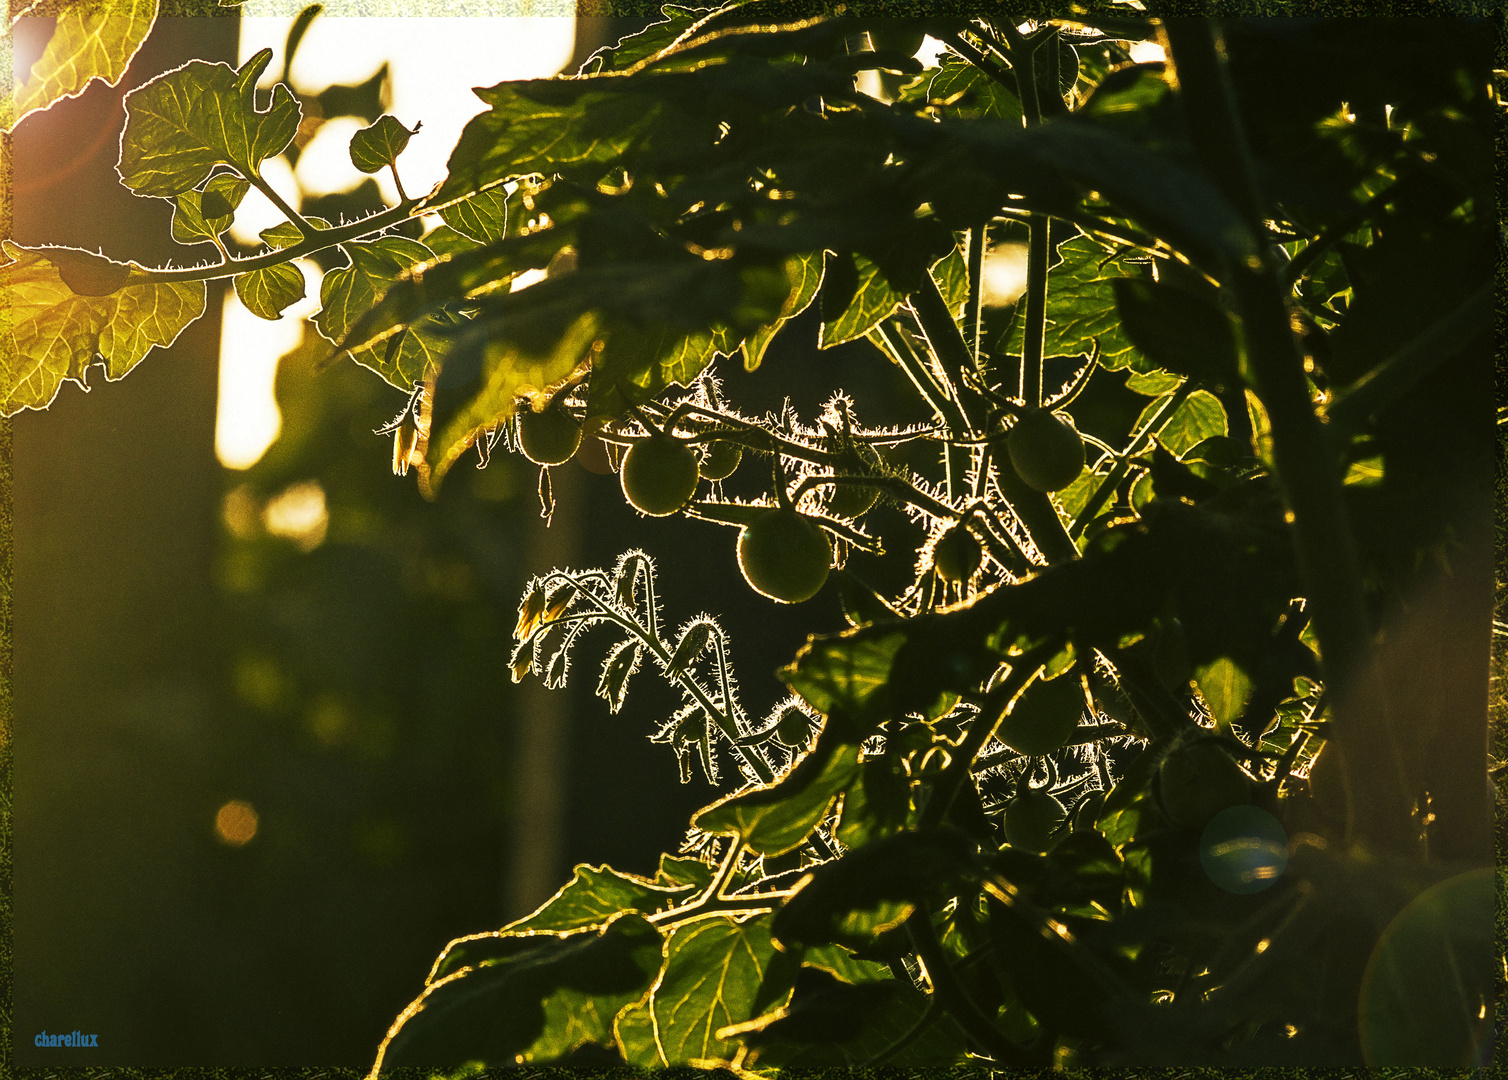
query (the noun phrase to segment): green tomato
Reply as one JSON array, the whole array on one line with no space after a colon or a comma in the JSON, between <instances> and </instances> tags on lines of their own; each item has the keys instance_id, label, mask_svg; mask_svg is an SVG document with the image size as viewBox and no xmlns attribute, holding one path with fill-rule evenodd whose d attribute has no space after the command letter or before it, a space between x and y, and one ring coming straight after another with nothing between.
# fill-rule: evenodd
<instances>
[{"instance_id":1,"label":"green tomato","mask_svg":"<svg viewBox=\"0 0 1508 1080\"><path fill-rule=\"evenodd\" d=\"M1054 492L1067 487L1079 476L1085 465L1085 450L1083 440L1067 417L1040 409L1024 414L1010 430L1007 437L1007 448L1010 460L1019 476L1029 487L1042 492Z\"/></svg>"},{"instance_id":2,"label":"green tomato","mask_svg":"<svg viewBox=\"0 0 1508 1080\"><path fill-rule=\"evenodd\" d=\"M529 410L521 411L518 416L518 429L520 445L526 457L536 464L551 466L563 464L575 454L582 438L582 426L559 405L553 405L540 412Z\"/></svg>"},{"instance_id":3,"label":"green tomato","mask_svg":"<svg viewBox=\"0 0 1508 1080\"><path fill-rule=\"evenodd\" d=\"M685 506L695 491L700 475L696 454L688 444L671 436L660 433L634 443L624 457L621 470L622 489L629 503L646 515L660 517L672 515Z\"/></svg>"},{"instance_id":4,"label":"green tomato","mask_svg":"<svg viewBox=\"0 0 1508 1080\"><path fill-rule=\"evenodd\" d=\"M810 740L813 728L810 718L800 709L791 705L782 714L777 722L776 737L784 745L794 748L805 747Z\"/></svg>"},{"instance_id":5,"label":"green tomato","mask_svg":"<svg viewBox=\"0 0 1508 1080\"><path fill-rule=\"evenodd\" d=\"M968 581L982 564L983 554L980 543L962 522L957 522L949 527L938 539L933 550L934 565L940 577L947 582L959 583Z\"/></svg>"},{"instance_id":6,"label":"green tomato","mask_svg":"<svg viewBox=\"0 0 1508 1080\"><path fill-rule=\"evenodd\" d=\"M831 486L826 508L827 513L834 518L845 519L857 518L872 508L879 498L879 489L865 485L853 484L837 484Z\"/></svg>"},{"instance_id":7,"label":"green tomato","mask_svg":"<svg viewBox=\"0 0 1508 1080\"><path fill-rule=\"evenodd\" d=\"M809 599L820 591L828 576L832 558L831 545L821 528L792 509L771 509L743 527L738 537L737 552L740 567L748 583L758 592L779 602L798 603Z\"/></svg>"},{"instance_id":8,"label":"green tomato","mask_svg":"<svg viewBox=\"0 0 1508 1080\"><path fill-rule=\"evenodd\" d=\"M1053 844L1052 835L1066 817L1066 812L1060 802L1047 791L1039 789L1028 789L1019 793L1007 803L1005 811L1005 830L1007 842L1013 848L1044 854Z\"/></svg>"},{"instance_id":9,"label":"green tomato","mask_svg":"<svg viewBox=\"0 0 1508 1080\"><path fill-rule=\"evenodd\" d=\"M1086 705L1079 678L1070 674L1047 681L1038 680L1030 685L1015 701L997 729L997 737L1014 751L1031 756L1045 755L1064 746L1077 729Z\"/></svg>"},{"instance_id":10,"label":"green tomato","mask_svg":"<svg viewBox=\"0 0 1508 1080\"><path fill-rule=\"evenodd\" d=\"M1191 829L1202 829L1214 815L1231 806L1249 803L1252 795L1252 779L1232 756L1214 740L1202 740L1175 749L1159 764L1158 783L1163 810L1174 824Z\"/></svg>"},{"instance_id":11,"label":"green tomato","mask_svg":"<svg viewBox=\"0 0 1508 1080\"><path fill-rule=\"evenodd\" d=\"M732 474L740 464L743 450L741 446L737 443L719 439L709 443L700 467L702 476L710 480L723 480Z\"/></svg>"}]
</instances>

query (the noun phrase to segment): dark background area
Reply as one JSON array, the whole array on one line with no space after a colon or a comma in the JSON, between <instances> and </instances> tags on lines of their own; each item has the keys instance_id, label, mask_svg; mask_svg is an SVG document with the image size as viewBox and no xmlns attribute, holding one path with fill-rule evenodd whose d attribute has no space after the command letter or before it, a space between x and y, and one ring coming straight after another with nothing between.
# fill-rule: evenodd
<instances>
[{"instance_id":1,"label":"dark background area","mask_svg":"<svg viewBox=\"0 0 1508 1080\"><path fill-rule=\"evenodd\" d=\"M553 529L540 535L534 467L502 454L484 471L460 467L433 504L391 472L389 443L371 433L401 407L403 395L350 363L315 378L310 365L324 347L312 337L279 365L280 439L250 471L223 470L213 452L221 291L211 287L206 316L117 384L65 385L51 409L14 419L15 531L14 1026L17 1065L368 1065L387 1026L414 995L445 942L521 916L584 862L652 873L661 852L677 850L692 812L718 794L698 771L683 787L673 753L647 739L679 701L651 670L640 674L619 716L592 694L606 637L585 643L568 688L555 694L561 820L537 882L519 891L518 849L540 807L522 804L528 737L544 716L537 686L511 684L507 662L520 592L529 574L555 565L610 566L630 546L653 553L669 626L707 610L729 629L744 707L761 717L786 691L774 676L810 632L843 625L831 589L806 605L782 607L753 594L736 569L734 529L681 519L645 520L625 505L616 477L590 474L573 463L556 470L562 501ZM19 244L65 243L147 263L187 257L168 237L169 204L129 194L114 174L125 91L192 57L235 62L236 19L162 19L119 88L97 87L23 123L14 136L13 236ZM786 395L808 421L836 388L849 389L864 423L906 422L904 382L867 343L817 353L815 311L788 326L752 376L735 360L720 365L726 396L748 414L780 409ZM257 524L265 504L294 485L315 481L326 493L329 535L309 552ZM239 848L216 839L216 810L233 799L251 803L260 818L257 836ZM580 19L577 60L644 21ZM31 1037L42 1031L98 1033L99 1049L37 1050Z\"/></svg>"}]
</instances>

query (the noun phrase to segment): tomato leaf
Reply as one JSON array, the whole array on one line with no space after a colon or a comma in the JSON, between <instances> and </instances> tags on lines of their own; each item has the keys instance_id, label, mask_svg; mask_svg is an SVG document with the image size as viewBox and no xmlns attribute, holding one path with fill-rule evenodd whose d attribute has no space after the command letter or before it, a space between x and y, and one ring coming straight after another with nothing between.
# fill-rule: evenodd
<instances>
[{"instance_id":1,"label":"tomato leaf","mask_svg":"<svg viewBox=\"0 0 1508 1080\"><path fill-rule=\"evenodd\" d=\"M752 851L769 856L779 855L800 845L827 813L834 798L858 771L858 746L822 738L789 772L772 784L729 795L698 812L692 825L707 832L739 836Z\"/></svg>"},{"instance_id":2,"label":"tomato leaf","mask_svg":"<svg viewBox=\"0 0 1508 1080\"><path fill-rule=\"evenodd\" d=\"M154 346L167 347L205 310L206 288L204 282L122 285L106 296L79 296L61 278L58 263L69 249L25 250L5 240L3 250L10 263L0 268L0 290L8 299L9 313L3 332L3 373L0 377L0 412L8 416L24 408L47 408L65 378L85 386L85 369L97 361L105 364L107 381L119 380Z\"/></svg>"},{"instance_id":3,"label":"tomato leaf","mask_svg":"<svg viewBox=\"0 0 1508 1080\"><path fill-rule=\"evenodd\" d=\"M501 239L506 234L508 193L500 186L484 191L468 199L449 205L440 211L440 216L444 222L457 232L479 243L486 243Z\"/></svg>"},{"instance_id":4,"label":"tomato leaf","mask_svg":"<svg viewBox=\"0 0 1508 1080\"><path fill-rule=\"evenodd\" d=\"M272 58L272 49L264 49L236 70L225 64L194 60L131 91L124 99L127 117L117 169L123 183L137 194L170 198L198 186L217 165L229 165L248 180L257 175L261 161L282 151L293 138L301 118L301 109L286 85L275 86L268 111L260 112L255 107L255 84Z\"/></svg>"},{"instance_id":5,"label":"tomato leaf","mask_svg":"<svg viewBox=\"0 0 1508 1080\"><path fill-rule=\"evenodd\" d=\"M852 297L841 310L830 314L824 307L824 319L819 336L819 347L827 348L862 337L894 312L907 297L893 289L878 266L864 256L856 254L852 258L857 281Z\"/></svg>"},{"instance_id":6,"label":"tomato leaf","mask_svg":"<svg viewBox=\"0 0 1508 1080\"><path fill-rule=\"evenodd\" d=\"M173 239L179 243L190 244L202 241L213 241L229 228L234 218L234 212L251 186L247 181L231 174L223 173L210 179L203 189L192 189L177 195L171 229Z\"/></svg>"},{"instance_id":7,"label":"tomato leaf","mask_svg":"<svg viewBox=\"0 0 1508 1080\"><path fill-rule=\"evenodd\" d=\"M1013 92L969 63L950 55L930 81L927 97L937 103L942 115L952 117L992 117L1020 125L1022 118L1022 108L1019 100Z\"/></svg>"},{"instance_id":8,"label":"tomato leaf","mask_svg":"<svg viewBox=\"0 0 1508 1080\"><path fill-rule=\"evenodd\" d=\"M573 879L533 914L506 927L510 933L547 931L561 933L592 926L601 926L621 911L636 911L646 915L671 907L693 895L695 889L689 885L666 887L604 866L594 867L584 864L576 866Z\"/></svg>"},{"instance_id":9,"label":"tomato leaf","mask_svg":"<svg viewBox=\"0 0 1508 1080\"><path fill-rule=\"evenodd\" d=\"M758 328L745 339L742 348L744 369L751 372L758 369L765 352L776 334L784 324L805 310L816 297L824 276L824 256L822 251L791 256L786 261L786 271L791 290L781 310L781 317L774 322Z\"/></svg>"},{"instance_id":10,"label":"tomato leaf","mask_svg":"<svg viewBox=\"0 0 1508 1080\"><path fill-rule=\"evenodd\" d=\"M305 281L302 271L293 263L281 263L237 275L234 279L234 288L239 299L248 310L262 319L280 320L282 311L305 297Z\"/></svg>"},{"instance_id":11,"label":"tomato leaf","mask_svg":"<svg viewBox=\"0 0 1508 1080\"><path fill-rule=\"evenodd\" d=\"M434 257L427 247L403 236L391 235L367 242L355 242L342 245L352 261L349 267L327 271L321 286L321 309L313 321L324 338L338 344L360 317L369 311L402 271ZM392 350L385 342L352 351L355 361L375 371L397 388L407 390L423 379L428 369L437 366L449 343L432 321L418 322Z\"/></svg>"},{"instance_id":12,"label":"tomato leaf","mask_svg":"<svg viewBox=\"0 0 1508 1080\"><path fill-rule=\"evenodd\" d=\"M771 937L769 914L736 922L729 917L700 920L678 927L665 946L666 966L652 996L655 1037L669 1065L731 1060L740 1046L734 1038L719 1038L718 1032L732 1025L744 1023L784 1003L791 991L798 962L794 956L778 952Z\"/></svg>"},{"instance_id":13,"label":"tomato leaf","mask_svg":"<svg viewBox=\"0 0 1508 1080\"><path fill-rule=\"evenodd\" d=\"M406 147L413 133L407 129L392 115L384 114L373 123L353 134L349 146L349 154L352 164L361 172L370 174L395 164L397 158Z\"/></svg>"},{"instance_id":14,"label":"tomato leaf","mask_svg":"<svg viewBox=\"0 0 1508 1080\"><path fill-rule=\"evenodd\" d=\"M1207 438L1227 435L1227 418L1220 401L1207 391L1198 390L1188 397L1161 429L1157 439L1175 456L1181 456Z\"/></svg>"},{"instance_id":15,"label":"tomato leaf","mask_svg":"<svg viewBox=\"0 0 1508 1080\"><path fill-rule=\"evenodd\" d=\"M1087 235L1079 235L1059 246L1060 263L1052 268L1049 279L1043 356L1088 354L1098 339L1101 365L1111 371L1128 367L1135 371L1149 371L1155 366L1133 345L1122 326L1114 283L1123 276L1105 248ZM1003 351L1020 356L1024 334L1024 320L1016 319Z\"/></svg>"},{"instance_id":16,"label":"tomato leaf","mask_svg":"<svg viewBox=\"0 0 1508 1080\"><path fill-rule=\"evenodd\" d=\"M1120 278L1111 282L1123 332L1152 363L1166 371L1195 378L1203 385L1219 388L1240 386L1235 332L1223 311L1212 302L1180 287L1139 278Z\"/></svg>"},{"instance_id":17,"label":"tomato leaf","mask_svg":"<svg viewBox=\"0 0 1508 1080\"><path fill-rule=\"evenodd\" d=\"M894 658L907 639L905 633L897 631L883 636L850 633L811 639L798 653L793 663L779 672L781 678L819 712L828 715L838 711L861 722L883 703L881 692L888 683Z\"/></svg>"},{"instance_id":18,"label":"tomato leaf","mask_svg":"<svg viewBox=\"0 0 1508 1080\"><path fill-rule=\"evenodd\" d=\"M158 0L105 0L96 4L67 6L57 13L55 29L41 57L33 64L23 83L16 87L0 121L0 130L9 132L30 113L43 110L61 100L78 96L96 79L109 86L117 85L154 25L158 11Z\"/></svg>"},{"instance_id":19,"label":"tomato leaf","mask_svg":"<svg viewBox=\"0 0 1508 1080\"><path fill-rule=\"evenodd\" d=\"M405 1065L456 1066L472 1060L495 1066L556 1061L585 1043L613 1046L613 1022L618 1011L645 995L661 965L662 935L639 914L625 914L597 933L503 935L506 951L431 981L421 996L406 1009L381 1046L374 1070Z\"/></svg>"}]
</instances>

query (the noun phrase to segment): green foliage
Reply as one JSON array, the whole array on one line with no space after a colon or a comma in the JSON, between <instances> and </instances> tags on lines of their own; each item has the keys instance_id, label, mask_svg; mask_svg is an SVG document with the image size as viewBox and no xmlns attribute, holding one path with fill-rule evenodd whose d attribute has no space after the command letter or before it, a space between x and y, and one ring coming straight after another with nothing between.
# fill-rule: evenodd
<instances>
[{"instance_id":1,"label":"green foliage","mask_svg":"<svg viewBox=\"0 0 1508 1080\"><path fill-rule=\"evenodd\" d=\"M58 260L69 257L68 249L26 251L6 241L3 248L8 264L0 268L0 288L5 291L10 307L5 336L4 408L8 413L24 408L46 408L65 379L85 384L87 368L103 360L107 379L123 378L155 345L166 347L204 311L206 290L202 282L124 285L101 296L80 294L65 283Z\"/></svg>"},{"instance_id":2,"label":"green foliage","mask_svg":"<svg viewBox=\"0 0 1508 1080\"><path fill-rule=\"evenodd\" d=\"M503 83L479 92L489 108L465 127L437 193L334 228L289 211L260 254L193 272L124 267L87 253L7 251L16 312L6 410L39 406L98 354L116 377L198 314L205 277L230 275L250 308L272 319L297 297L292 259L338 245L350 262L325 273L315 324L331 345L413 396L388 431L428 497L471 447L485 460L518 409L550 407L618 447L670 446L685 467L663 504L636 497L638 465L623 471L636 505L754 532L761 521L797 522L822 568L778 564L746 575L757 591L790 601L838 591L850 630L811 637L780 676L794 694L756 722L738 700L727 636L710 614L665 626L649 556L629 551L612 570L559 568L531 582L520 605L511 672L563 686L587 630L614 635L594 684L611 712L632 714L629 687L646 660L682 697L650 736L715 782L730 758L742 783L695 815L683 858L666 857L655 882L589 866L528 920L453 944L385 1044L378 1065L560 1062L588 1043L635 1066L1026 1065L1357 1063L1361 970L1387 923L1446 871L1424 857L1437 836L1468 852L1480 791L1431 820L1410 815L1447 781L1391 740L1429 723L1408 695L1372 685L1366 656L1469 529L1435 478L1465 490L1448 379L1483 358L1492 197L1486 62L1447 25L1219 24L1100 16L1021 29L1003 17L888 19L828 11L797 21L759 2L710 11L667 6L664 20L593 59L584 77ZM120 173L131 189L175 200L178 238L215 241L263 160L287 145L300 110L282 86L264 113L252 101L265 53L240 69L194 62L130 94ZM715 377L730 359L757 373L775 335L812 306L818 347L860 349L913 390L915 424L869 427L845 393L815 415L743 415ZM1262 898L1228 893L1200 870L1200 831L1219 810L1249 801L1289 829L1294 857ZM1032 252L1023 301L987 306L990 258L1024 230ZM393 166L409 135L392 117L372 117L350 152L365 171ZM1046 417L1067 455L1043 470L1016 444ZM739 450L738 484L698 475L698 444ZM1170 65L1128 65L1129 41L1171 38ZM1308 778L1318 745L1349 778L1335 796ZM905 53L924 33L949 45L935 68ZM415 241L393 227L432 212L446 223ZM1328 952L1360 896L1371 920ZM1485 1004L1480 978L1446 997ZM1467 716L1460 745L1483 745Z\"/></svg>"},{"instance_id":3,"label":"green foliage","mask_svg":"<svg viewBox=\"0 0 1508 1080\"><path fill-rule=\"evenodd\" d=\"M353 134L349 149L351 162L360 172L373 173L396 164L396 160L406 147L413 133L406 129L392 116L384 115L372 124Z\"/></svg>"},{"instance_id":4,"label":"green foliage","mask_svg":"<svg viewBox=\"0 0 1508 1080\"><path fill-rule=\"evenodd\" d=\"M254 104L255 85L272 58L272 51L266 48L237 69L195 60L131 92L126 98L127 123L121 138L121 155L118 169L122 182L137 194L170 198L200 185L217 165L229 166L247 181L258 175L262 161L282 151L293 138L302 113L290 90L281 83L274 90L269 108L260 112Z\"/></svg>"},{"instance_id":5,"label":"green foliage","mask_svg":"<svg viewBox=\"0 0 1508 1080\"><path fill-rule=\"evenodd\" d=\"M57 14L55 28L42 54L15 90L0 120L0 129L9 132L31 112L47 109L55 102L81 94L95 79L114 87L122 78L130 62L154 25L158 12L158 0L110 0L100 3L63 9Z\"/></svg>"}]
</instances>

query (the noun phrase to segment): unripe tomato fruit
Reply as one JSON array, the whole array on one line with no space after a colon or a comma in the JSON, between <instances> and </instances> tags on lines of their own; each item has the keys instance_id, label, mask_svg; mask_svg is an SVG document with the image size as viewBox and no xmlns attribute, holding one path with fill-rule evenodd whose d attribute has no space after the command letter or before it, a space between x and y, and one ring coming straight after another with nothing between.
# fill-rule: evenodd
<instances>
[{"instance_id":1,"label":"unripe tomato fruit","mask_svg":"<svg viewBox=\"0 0 1508 1080\"><path fill-rule=\"evenodd\" d=\"M865 485L847 483L831 485L826 510L831 517L842 519L854 519L865 513L874 506L880 495L879 489Z\"/></svg>"},{"instance_id":2,"label":"unripe tomato fruit","mask_svg":"<svg viewBox=\"0 0 1508 1080\"><path fill-rule=\"evenodd\" d=\"M526 457L536 464L551 466L563 464L575 454L582 438L582 426L558 405L552 405L539 413L527 408L518 414L518 429L520 445Z\"/></svg>"},{"instance_id":3,"label":"unripe tomato fruit","mask_svg":"<svg viewBox=\"0 0 1508 1080\"><path fill-rule=\"evenodd\" d=\"M689 501L696 488L700 475L696 454L688 444L669 435L657 433L633 444L623 459L621 470L621 482L626 499L637 509L650 516L663 517L676 513Z\"/></svg>"},{"instance_id":4,"label":"unripe tomato fruit","mask_svg":"<svg viewBox=\"0 0 1508 1080\"><path fill-rule=\"evenodd\" d=\"M982 564L983 553L979 542L962 522L957 522L949 527L938 539L933 550L934 565L940 577L951 584L968 581Z\"/></svg>"},{"instance_id":5,"label":"unripe tomato fruit","mask_svg":"<svg viewBox=\"0 0 1508 1080\"><path fill-rule=\"evenodd\" d=\"M1083 440L1067 417L1040 409L1023 415L1010 430L1007 437L1008 455L1017 473L1028 486L1040 492L1054 492L1067 487L1079 476L1085 465L1085 450Z\"/></svg>"},{"instance_id":6,"label":"unripe tomato fruit","mask_svg":"<svg viewBox=\"0 0 1508 1080\"><path fill-rule=\"evenodd\" d=\"M806 746L810 739L813 727L810 718L797 707L791 706L786 709L777 722L776 735L778 740L787 747L797 748Z\"/></svg>"},{"instance_id":7,"label":"unripe tomato fruit","mask_svg":"<svg viewBox=\"0 0 1508 1080\"><path fill-rule=\"evenodd\" d=\"M1008 746L1019 753L1034 756L1047 754L1065 745L1076 730L1085 707L1082 687L1077 677L1065 673L1052 681L1035 681L1020 695L997 729L997 737Z\"/></svg>"},{"instance_id":8,"label":"unripe tomato fruit","mask_svg":"<svg viewBox=\"0 0 1508 1080\"><path fill-rule=\"evenodd\" d=\"M1004 820L1007 843L1014 848L1044 854L1052 845L1052 834L1064 820L1066 812L1060 802L1047 791L1039 789L1026 789L1007 802Z\"/></svg>"},{"instance_id":9,"label":"unripe tomato fruit","mask_svg":"<svg viewBox=\"0 0 1508 1080\"><path fill-rule=\"evenodd\" d=\"M1217 813L1231 806L1249 803L1251 797L1252 779L1231 756L1214 741L1200 741L1180 747L1168 755L1159 766L1158 783L1163 809L1173 824L1192 829L1201 829Z\"/></svg>"},{"instance_id":10,"label":"unripe tomato fruit","mask_svg":"<svg viewBox=\"0 0 1508 1080\"><path fill-rule=\"evenodd\" d=\"M739 565L747 581L758 592L779 602L796 603L809 599L820 591L828 576L832 556L830 543L821 528L793 509L770 509L744 527L739 534L737 549Z\"/></svg>"},{"instance_id":11,"label":"unripe tomato fruit","mask_svg":"<svg viewBox=\"0 0 1508 1080\"><path fill-rule=\"evenodd\" d=\"M700 464L701 476L714 481L725 479L733 473L741 462L742 448L738 443L718 439L708 444L705 456Z\"/></svg>"}]
</instances>

